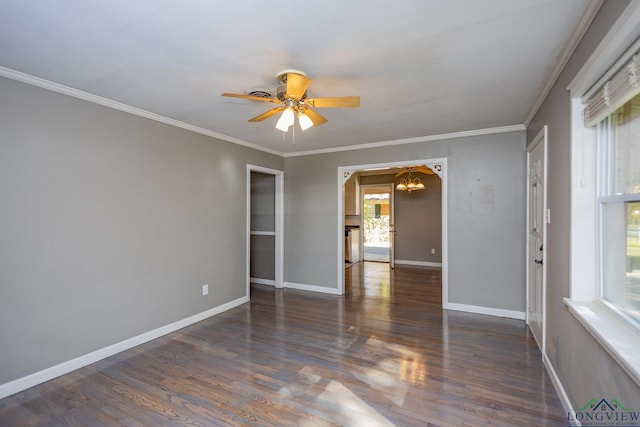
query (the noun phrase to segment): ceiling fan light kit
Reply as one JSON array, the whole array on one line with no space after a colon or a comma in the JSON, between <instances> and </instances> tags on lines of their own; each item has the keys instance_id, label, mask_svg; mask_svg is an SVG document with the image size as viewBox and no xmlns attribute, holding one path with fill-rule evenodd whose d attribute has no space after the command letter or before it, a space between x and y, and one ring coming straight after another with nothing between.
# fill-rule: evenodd
<instances>
[{"instance_id":1,"label":"ceiling fan light kit","mask_svg":"<svg viewBox=\"0 0 640 427\"><path fill-rule=\"evenodd\" d=\"M257 116L248 121L253 122L260 122L282 111L282 113L275 126L280 131L287 132L289 128L295 124L295 118L297 117L300 128L304 131L314 126L318 126L327 123L327 119L310 108L356 108L360 106L360 96L349 96L326 98L307 98L307 90L311 82L304 72L297 70L283 70L276 75L276 80L279 84L275 99L267 89L260 88L252 89L245 94L225 93L220 94L224 96L247 99L255 101L276 103L281 105Z\"/></svg>"},{"instance_id":2,"label":"ceiling fan light kit","mask_svg":"<svg viewBox=\"0 0 640 427\"><path fill-rule=\"evenodd\" d=\"M304 131L313 126L313 122L311 120L303 111L299 111L298 114L298 121L301 128Z\"/></svg>"},{"instance_id":3,"label":"ceiling fan light kit","mask_svg":"<svg viewBox=\"0 0 640 427\"><path fill-rule=\"evenodd\" d=\"M294 124L294 115L293 111L290 107L286 107L276 124L276 128L284 132L287 132L289 127Z\"/></svg>"}]
</instances>

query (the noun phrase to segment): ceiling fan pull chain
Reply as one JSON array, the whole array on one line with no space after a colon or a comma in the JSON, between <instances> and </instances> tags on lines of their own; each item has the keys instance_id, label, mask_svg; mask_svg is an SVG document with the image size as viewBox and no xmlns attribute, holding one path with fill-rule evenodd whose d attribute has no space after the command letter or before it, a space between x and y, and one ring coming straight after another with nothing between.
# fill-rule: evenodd
<instances>
[{"instance_id":1,"label":"ceiling fan pull chain","mask_svg":"<svg viewBox=\"0 0 640 427\"><path fill-rule=\"evenodd\" d=\"M292 128L292 147L296 147L295 140L295 123L291 126Z\"/></svg>"}]
</instances>

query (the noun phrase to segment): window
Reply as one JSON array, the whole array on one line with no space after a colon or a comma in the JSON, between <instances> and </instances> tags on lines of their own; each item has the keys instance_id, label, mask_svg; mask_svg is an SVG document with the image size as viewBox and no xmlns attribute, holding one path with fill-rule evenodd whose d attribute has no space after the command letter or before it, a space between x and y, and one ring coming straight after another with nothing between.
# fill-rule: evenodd
<instances>
[{"instance_id":1,"label":"window","mask_svg":"<svg viewBox=\"0 0 640 427\"><path fill-rule=\"evenodd\" d=\"M599 193L598 197L600 232L599 256L600 274L600 297L626 317L640 326L640 95L636 95L597 124Z\"/></svg>"},{"instance_id":2,"label":"window","mask_svg":"<svg viewBox=\"0 0 640 427\"><path fill-rule=\"evenodd\" d=\"M564 301L569 310L582 325L636 383L640 385L640 267L638 263L639 237L636 233L640 219L640 175L640 30L640 2L631 2L568 86L571 102L571 130L570 295Z\"/></svg>"}]
</instances>

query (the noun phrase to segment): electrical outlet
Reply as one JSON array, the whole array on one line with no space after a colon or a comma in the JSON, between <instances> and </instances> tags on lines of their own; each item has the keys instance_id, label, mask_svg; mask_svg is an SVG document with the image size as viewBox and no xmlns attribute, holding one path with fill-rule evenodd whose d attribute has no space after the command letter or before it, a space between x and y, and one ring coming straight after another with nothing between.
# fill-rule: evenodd
<instances>
[{"instance_id":1,"label":"electrical outlet","mask_svg":"<svg viewBox=\"0 0 640 427\"><path fill-rule=\"evenodd\" d=\"M435 254L436 252L435 248L432 248L431 250L431 254Z\"/></svg>"},{"instance_id":2,"label":"electrical outlet","mask_svg":"<svg viewBox=\"0 0 640 427\"><path fill-rule=\"evenodd\" d=\"M208 284L206 284L202 286L202 294L203 296L208 294L209 292L209 288Z\"/></svg>"}]
</instances>

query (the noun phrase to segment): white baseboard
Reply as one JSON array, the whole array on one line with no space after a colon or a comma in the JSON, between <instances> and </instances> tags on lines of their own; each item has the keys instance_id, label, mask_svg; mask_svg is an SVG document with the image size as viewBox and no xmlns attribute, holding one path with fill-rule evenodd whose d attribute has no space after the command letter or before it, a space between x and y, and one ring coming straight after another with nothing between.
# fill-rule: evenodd
<instances>
[{"instance_id":1,"label":"white baseboard","mask_svg":"<svg viewBox=\"0 0 640 427\"><path fill-rule=\"evenodd\" d=\"M275 280L270 279L266 279L258 278L251 277L250 280L251 283L260 284L262 285L275 286Z\"/></svg>"},{"instance_id":2,"label":"white baseboard","mask_svg":"<svg viewBox=\"0 0 640 427\"><path fill-rule=\"evenodd\" d=\"M442 263L430 262L422 261L402 260L398 260L396 259L394 264L401 265L421 266L428 267L442 267Z\"/></svg>"},{"instance_id":3,"label":"white baseboard","mask_svg":"<svg viewBox=\"0 0 640 427\"><path fill-rule=\"evenodd\" d=\"M76 358L45 369L15 380L0 385L0 399L27 389L116 354L178 330L206 319L248 302L250 297L246 296L189 317L114 344Z\"/></svg>"},{"instance_id":4,"label":"white baseboard","mask_svg":"<svg viewBox=\"0 0 640 427\"><path fill-rule=\"evenodd\" d=\"M307 291L323 293L335 295L338 295L338 289L334 288L330 288L321 286L313 285L302 284L290 282L285 282L284 285L285 288L289 288Z\"/></svg>"},{"instance_id":5,"label":"white baseboard","mask_svg":"<svg viewBox=\"0 0 640 427\"><path fill-rule=\"evenodd\" d=\"M521 311L508 310L495 308L471 305L462 304L456 303L447 303L443 305L444 309L450 310L467 312L479 314L490 315L500 317L516 319L521 320L525 320L525 313Z\"/></svg>"},{"instance_id":6,"label":"white baseboard","mask_svg":"<svg viewBox=\"0 0 640 427\"><path fill-rule=\"evenodd\" d=\"M560 380L555 371L551 362L545 353L543 355L543 363L549 375L553 385L557 393L562 405L564 409L567 414L572 414L572 420L573 422L569 425L576 426L582 425L575 419L575 413L573 407L567 394Z\"/></svg>"}]
</instances>

